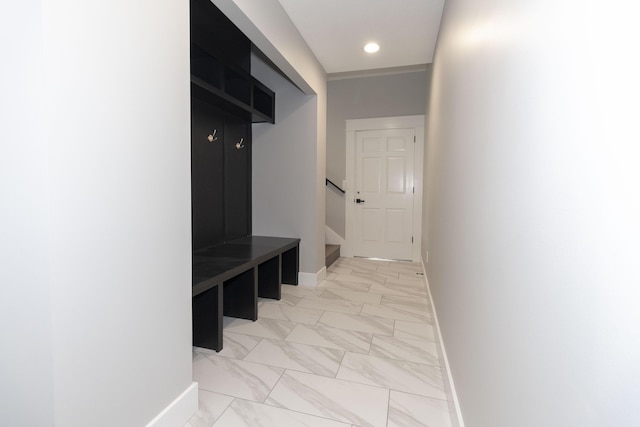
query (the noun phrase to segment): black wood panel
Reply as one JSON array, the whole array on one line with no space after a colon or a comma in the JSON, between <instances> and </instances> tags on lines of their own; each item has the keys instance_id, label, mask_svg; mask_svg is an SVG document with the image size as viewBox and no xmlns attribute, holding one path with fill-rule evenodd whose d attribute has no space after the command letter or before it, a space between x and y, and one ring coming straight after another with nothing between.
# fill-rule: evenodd
<instances>
[{"instance_id":1,"label":"black wood panel","mask_svg":"<svg viewBox=\"0 0 640 427\"><path fill-rule=\"evenodd\" d=\"M280 299L281 293L280 283L286 269L288 275L297 275L299 239L258 236L250 236L198 251L193 253L193 271L192 284L193 306L193 339L194 345L219 351L222 347L222 334L223 314L229 316L257 320L257 296Z\"/></svg>"},{"instance_id":2,"label":"black wood panel","mask_svg":"<svg viewBox=\"0 0 640 427\"><path fill-rule=\"evenodd\" d=\"M239 275L232 278L224 282L224 299L223 304L225 316L247 319L255 321L258 316L257 300L258 296L258 278L256 268L252 268Z\"/></svg>"},{"instance_id":3,"label":"black wood panel","mask_svg":"<svg viewBox=\"0 0 640 427\"><path fill-rule=\"evenodd\" d=\"M221 284L212 288L205 292L193 297L192 302L192 315L193 345L220 351L223 345L223 322L221 314L223 311L223 286Z\"/></svg>"},{"instance_id":4,"label":"black wood panel","mask_svg":"<svg viewBox=\"0 0 640 427\"><path fill-rule=\"evenodd\" d=\"M281 254L271 259L262 263L258 267L258 296L265 298L268 298L280 300L281 298Z\"/></svg>"},{"instance_id":5,"label":"black wood panel","mask_svg":"<svg viewBox=\"0 0 640 427\"><path fill-rule=\"evenodd\" d=\"M295 246L281 254L281 279L283 283L294 285L298 285L299 259L299 246Z\"/></svg>"},{"instance_id":6,"label":"black wood panel","mask_svg":"<svg viewBox=\"0 0 640 427\"><path fill-rule=\"evenodd\" d=\"M224 161L225 178L224 183L225 242L252 234L251 233L251 127L248 122L227 114L225 122ZM240 143L240 149L236 145Z\"/></svg>"},{"instance_id":7,"label":"black wood panel","mask_svg":"<svg viewBox=\"0 0 640 427\"><path fill-rule=\"evenodd\" d=\"M262 263L282 254L282 280L286 283L297 283L298 265L298 250L300 239L262 236L249 236L209 248L194 252L192 260L192 295L197 295L210 289L214 286L257 266ZM285 270L289 279L285 278Z\"/></svg>"},{"instance_id":8,"label":"black wood panel","mask_svg":"<svg viewBox=\"0 0 640 427\"><path fill-rule=\"evenodd\" d=\"M218 109L192 97L192 128L191 145L192 167L192 244L194 250L222 243L225 237L224 218L224 154L223 150L224 130L223 113ZM215 132L217 140L209 142L207 137Z\"/></svg>"}]
</instances>

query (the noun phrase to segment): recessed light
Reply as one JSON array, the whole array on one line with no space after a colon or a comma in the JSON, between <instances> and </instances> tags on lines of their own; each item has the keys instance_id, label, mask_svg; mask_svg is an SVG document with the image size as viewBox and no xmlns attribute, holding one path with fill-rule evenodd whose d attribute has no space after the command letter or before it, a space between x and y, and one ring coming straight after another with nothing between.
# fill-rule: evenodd
<instances>
[{"instance_id":1,"label":"recessed light","mask_svg":"<svg viewBox=\"0 0 640 427\"><path fill-rule=\"evenodd\" d=\"M380 46L376 43L373 42L369 43L364 46L364 50L368 53L373 53L377 52L380 48Z\"/></svg>"}]
</instances>

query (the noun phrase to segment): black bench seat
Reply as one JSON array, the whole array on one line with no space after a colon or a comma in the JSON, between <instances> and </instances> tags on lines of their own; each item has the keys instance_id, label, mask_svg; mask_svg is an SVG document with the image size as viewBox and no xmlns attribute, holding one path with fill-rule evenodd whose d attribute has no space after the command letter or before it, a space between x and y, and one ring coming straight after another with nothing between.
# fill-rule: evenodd
<instances>
[{"instance_id":1,"label":"black bench seat","mask_svg":"<svg viewBox=\"0 0 640 427\"><path fill-rule=\"evenodd\" d=\"M258 318L257 297L281 299L281 283L297 285L299 266L299 239L261 236L248 236L194 252L193 259L192 295L193 299L193 345L218 351L222 349L222 331L223 315L254 320Z\"/></svg>"}]
</instances>

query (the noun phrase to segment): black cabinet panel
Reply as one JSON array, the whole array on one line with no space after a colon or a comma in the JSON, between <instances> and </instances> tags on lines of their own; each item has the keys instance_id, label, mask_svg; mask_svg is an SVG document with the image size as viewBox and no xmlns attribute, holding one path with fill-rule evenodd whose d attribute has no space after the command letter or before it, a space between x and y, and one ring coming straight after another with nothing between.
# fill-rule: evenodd
<instances>
[{"instance_id":1,"label":"black cabinet panel","mask_svg":"<svg viewBox=\"0 0 640 427\"><path fill-rule=\"evenodd\" d=\"M275 123L275 93L251 76L250 64L252 45L249 39L209 0L191 0L191 77L192 95L235 115L242 117L254 122L266 122Z\"/></svg>"},{"instance_id":2,"label":"black cabinet panel","mask_svg":"<svg viewBox=\"0 0 640 427\"><path fill-rule=\"evenodd\" d=\"M225 233L225 241L251 235L251 128L249 123L241 119L228 115L225 121L224 161L225 175L224 185Z\"/></svg>"},{"instance_id":3,"label":"black cabinet panel","mask_svg":"<svg viewBox=\"0 0 640 427\"><path fill-rule=\"evenodd\" d=\"M191 75L200 79L214 88L221 90L222 88L222 65L217 59L204 51L192 42L190 53L190 61Z\"/></svg>"},{"instance_id":4,"label":"black cabinet panel","mask_svg":"<svg viewBox=\"0 0 640 427\"><path fill-rule=\"evenodd\" d=\"M197 250L246 236L251 235L251 124L246 120L224 112L192 96L192 232L193 250Z\"/></svg>"},{"instance_id":5,"label":"black cabinet panel","mask_svg":"<svg viewBox=\"0 0 640 427\"><path fill-rule=\"evenodd\" d=\"M191 41L220 58L250 73L250 61L251 41L209 0L190 0L190 15Z\"/></svg>"},{"instance_id":6,"label":"black cabinet panel","mask_svg":"<svg viewBox=\"0 0 640 427\"><path fill-rule=\"evenodd\" d=\"M192 97L192 134L191 138L192 174L192 243L195 250L221 243L224 241L224 167L223 154L224 127L223 114L220 110Z\"/></svg>"}]
</instances>

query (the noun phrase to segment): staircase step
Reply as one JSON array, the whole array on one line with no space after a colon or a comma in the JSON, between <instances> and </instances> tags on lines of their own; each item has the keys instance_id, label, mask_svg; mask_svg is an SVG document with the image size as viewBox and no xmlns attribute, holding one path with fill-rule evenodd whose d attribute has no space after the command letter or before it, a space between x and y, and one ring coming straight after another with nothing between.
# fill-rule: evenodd
<instances>
[{"instance_id":1,"label":"staircase step","mask_svg":"<svg viewBox=\"0 0 640 427\"><path fill-rule=\"evenodd\" d=\"M325 261L326 267L328 267L336 261L340 256L340 245L336 245L326 244L325 247Z\"/></svg>"}]
</instances>

